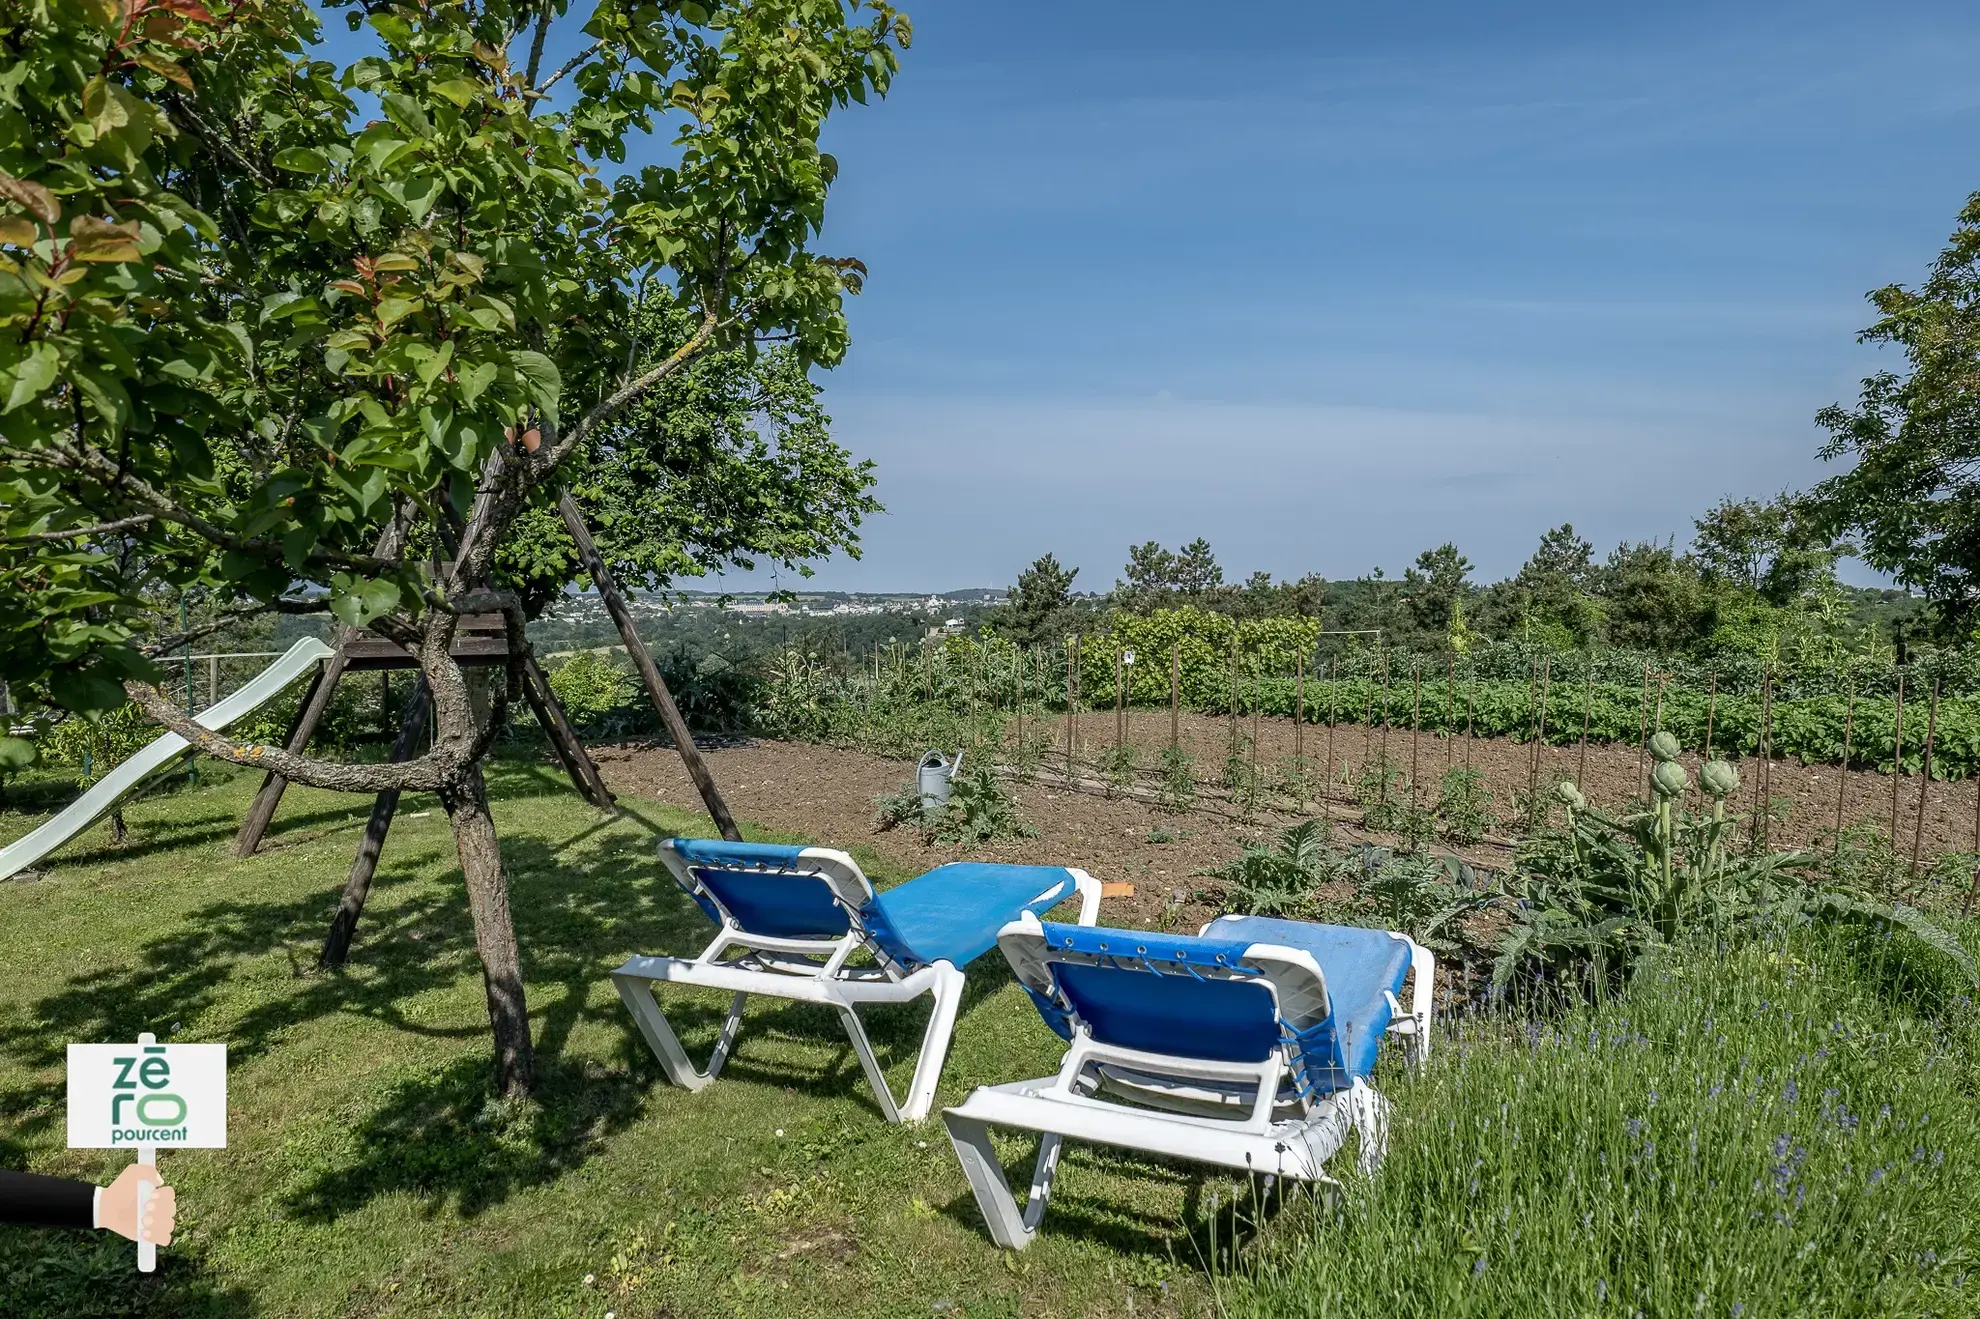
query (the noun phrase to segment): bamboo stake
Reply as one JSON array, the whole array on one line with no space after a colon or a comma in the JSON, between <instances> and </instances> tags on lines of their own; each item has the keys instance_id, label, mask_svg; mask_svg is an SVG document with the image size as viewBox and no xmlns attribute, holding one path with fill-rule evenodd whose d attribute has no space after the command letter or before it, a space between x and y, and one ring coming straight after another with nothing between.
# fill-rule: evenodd
<instances>
[{"instance_id":1,"label":"bamboo stake","mask_svg":"<svg viewBox=\"0 0 1980 1319\"><path fill-rule=\"evenodd\" d=\"M1910 877L1914 885L1917 880L1922 848L1923 827L1931 774L1932 756L1934 746L1939 688L1939 679L1935 674L1928 713L1928 727L1923 753L1921 780L1915 817L1913 846L1910 865Z\"/></svg>"},{"instance_id":2,"label":"bamboo stake","mask_svg":"<svg viewBox=\"0 0 1980 1319\"><path fill-rule=\"evenodd\" d=\"M1373 706L1374 686L1372 672L1367 676L1364 705L1364 753L1363 764L1364 768L1372 760L1374 731L1373 714Z\"/></svg>"}]
</instances>

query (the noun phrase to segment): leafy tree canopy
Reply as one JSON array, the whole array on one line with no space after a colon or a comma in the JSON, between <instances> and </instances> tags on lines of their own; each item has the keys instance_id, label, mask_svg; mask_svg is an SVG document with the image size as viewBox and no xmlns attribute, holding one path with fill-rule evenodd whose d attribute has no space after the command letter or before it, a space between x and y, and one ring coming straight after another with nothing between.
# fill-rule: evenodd
<instances>
[{"instance_id":1,"label":"leafy tree canopy","mask_svg":"<svg viewBox=\"0 0 1980 1319\"><path fill-rule=\"evenodd\" d=\"M1859 532L1863 559L1931 598L1943 629L1964 633L1980 614L1980 192L1963 207L1951 239L1918 289L1889 285L1868 295L1881 316L1860 337L1861 341L1896 347L1906 360L1903 372L1881 371L1864 379L1855 406L1831 405L1816 416L1831 436L1820 453L1827 460L1853 459L1854 467L1819 484L1813 493L1823 518L1832 529Z\"/></svg>"}]
</instances>

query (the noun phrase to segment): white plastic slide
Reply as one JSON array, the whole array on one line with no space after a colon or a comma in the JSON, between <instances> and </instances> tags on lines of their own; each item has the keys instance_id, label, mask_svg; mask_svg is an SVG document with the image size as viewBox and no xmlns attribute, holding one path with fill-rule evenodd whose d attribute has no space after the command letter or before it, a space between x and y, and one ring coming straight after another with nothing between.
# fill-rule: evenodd
<instances>
[{"instance_id":1,"label":"white plastic slide","mask_svg":"<svg viewBox=\"0 0 1980 1319\"><path fill-rule=\"evenodd\" d=\"M167 732L123 762L62 811L24 837L0 849L0 880L5 880L48 854L90 825L124 795L183 751L188 743L179 734ZM217 732L274 697L309 668L334 654L332 647L317 639L301 639L252 681L194 718L203 726Z\"/></svg>"}]
</instances>

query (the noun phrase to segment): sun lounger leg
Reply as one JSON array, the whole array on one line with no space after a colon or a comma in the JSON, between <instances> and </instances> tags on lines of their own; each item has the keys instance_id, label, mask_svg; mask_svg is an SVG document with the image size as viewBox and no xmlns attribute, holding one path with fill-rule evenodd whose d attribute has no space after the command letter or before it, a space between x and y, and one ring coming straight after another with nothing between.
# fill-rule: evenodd
<instances>
[{"instance_id":1,"label":"sun lounger leg","mask_svg":"<svg viewBox=\"0 0 1980 1319\"><path fill-rule=\"evenodd\" d=\"M614 975L613 980L623 1002L632 1016L642 1036L672 1082L690 1091L698 1091L713 1081L719 1073L738 1035L746 994L736 993L706 1071L696 1069L658 1004L651 981L642 977Z\"/></svg>"},{"instance_id":2,"label":"sun lounger leg","mask_svg":"<svg viewBox=\"0 0 1980 1319\"><path fill-rule=\"evenodd\" d=\"M1348 1091L1338 1097L1337 1102L1346 1102L1350 1107L1350 1119L1358 1135L1358 1165L1364 1173L1372 1174L1378 1169L1386 1154L1388 1118L1388 1101L1361 1080L1356 1079Z\"/></svg>"},{"instance_id":3,"label":"sun lounger leg","mask_svg":"<svg viewBox=\"0 0 1980 1319\"><path fill-rule=\"evenodd\" d=\"M933 1006L907 1100L901 1111L901 1121L921 1122L930 1112L960 1005L965 979L961 971L946 962L935 964L936 975L933 990Z\"/></svg>"},{"instance_id":4,"label":"sun lounger leg","mask_svg":"<svg viewBox=\"0 0 1980 1319\"><path fill-rule=\"evenodd\" d=\"M884 1074L861 1022L851 1005L841 1005L838 1009L842 1022L887 1122L898 1123L903 1120L886 1081Z\"/></svg>"},{"instance_id":5,"label":"sun lounger leg","mask_svg":"<svg viewBox=\"0 0 1980 1319\"><path fill-rule=\"evenodd\" d=\"M1033 1240L1045 1213L1062 1146L1061 1136L1043 1134L1028 1201L1021 1211L1008 1185L985 1124L949 1112L944 1119L952 1143L994 1243L1003 1249L1022 1250Z\"/></svg>"}]
</instances>

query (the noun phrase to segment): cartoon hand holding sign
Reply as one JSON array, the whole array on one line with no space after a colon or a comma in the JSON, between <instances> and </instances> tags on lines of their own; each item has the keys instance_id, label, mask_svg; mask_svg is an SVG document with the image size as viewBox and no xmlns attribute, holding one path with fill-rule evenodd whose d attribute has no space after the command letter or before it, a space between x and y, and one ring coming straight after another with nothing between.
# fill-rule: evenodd
<instances>
[{"instance_id":1,"label":"cartoon hand holding sign","mask_svg":"<svg viewBox=\"0 0 1980 1319\"><path fill-rule=\"evenodd\" d=\"M95 1222L138 1241L139 1271L153 1271L157 1244L169 1244L176 1209L173 1189L162 1184L155 1167L155 1150L164 1147L224 1148L226 1143L226 1060L224 1044L161 1045L147 1032L134 1044L69 1044L68 1049L68 1145L72 1148L134 1148L137 1161L96 1197Z\"/></svg>"}]
</instances>

